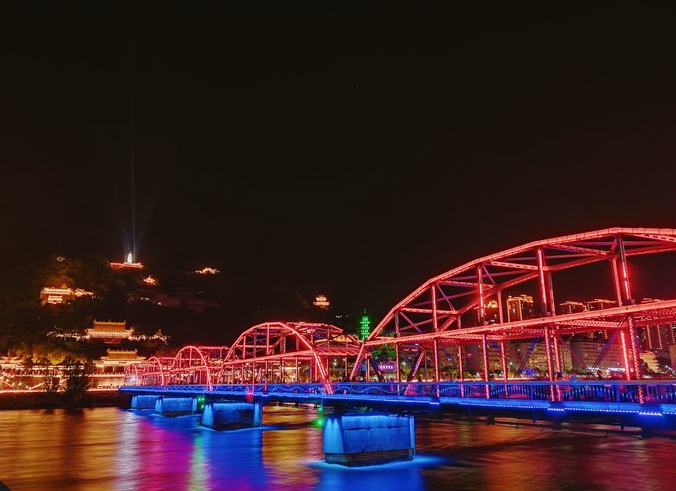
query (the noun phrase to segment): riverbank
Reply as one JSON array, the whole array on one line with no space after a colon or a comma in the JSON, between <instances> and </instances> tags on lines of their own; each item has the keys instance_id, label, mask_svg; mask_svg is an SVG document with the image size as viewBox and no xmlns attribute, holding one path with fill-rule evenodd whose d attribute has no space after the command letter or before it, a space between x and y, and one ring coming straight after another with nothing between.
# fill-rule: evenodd
<instances>
[{"instance_id":1,"label":"riverbank","mask_svg":"<svg viewBox=\"0 0 676 491\"><path fill-rule=\"evenodd\" d=\"M0 392L0 410L25 409L47 409L71 407L67 402L63 394L50 394L43 392L33 392L7 391L5 392ZM115 407L128 408L130 405L131 395L127 393L123 393L114 389L112 390L106 390L88 391L84 397L82 403L79 407Z\"/></svg>"}]
</instances>

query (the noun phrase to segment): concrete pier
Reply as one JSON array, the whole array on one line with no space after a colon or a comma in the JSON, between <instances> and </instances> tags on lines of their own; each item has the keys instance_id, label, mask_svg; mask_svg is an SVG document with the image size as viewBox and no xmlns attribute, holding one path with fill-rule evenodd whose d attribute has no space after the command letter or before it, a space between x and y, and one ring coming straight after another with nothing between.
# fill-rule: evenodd
<instances>
[{"instance_id":1,"label":"concrete pier","mask_svg":"<svg viewBox=\"0 0 676 491\"><path fill-rule=\"evenodd\" d=\"M201 425L218 430L238 429L248 427L260 427L262 423L262 407L261 403L232 402L207 402L202 413Z\"/></svg>"},{"instance_id":2,"label":"concrete pier","mask_svg":"<svg viewBox=\"0 0 676 491\"><path fill-rule=\"evenodd\" d=\"M412 460L415 454L415 433L414 420L412 416L369 412L365 413L348 413L336 415L327 415L323 431L323 450L326 462L350 466L359 466L379 464L395 461Z\"/></svg>"},{"instance_id":3,"label":"concrete pier","mask_svg":"<svg viewBox=\"0 0 676 491\"><path fill-rule=\"evenodd\" d=\"M154 395L145 395L142 394L138 395L133 395L131 399L130 408L133 409L155 409L156 403L160 396Z\"/></svg>"},{"instance_id":4,"label":"concrete pier","mask_svg":"<svg viewBox=\"0 0 676 491\"><path fill-rule=\"evenodd\" d=\"M154 409L156 413L166 416L176 416L196 413L198 410L198 400L194 397L173 397L161 396L157 398Z\"/></svg>"}]
</instances>

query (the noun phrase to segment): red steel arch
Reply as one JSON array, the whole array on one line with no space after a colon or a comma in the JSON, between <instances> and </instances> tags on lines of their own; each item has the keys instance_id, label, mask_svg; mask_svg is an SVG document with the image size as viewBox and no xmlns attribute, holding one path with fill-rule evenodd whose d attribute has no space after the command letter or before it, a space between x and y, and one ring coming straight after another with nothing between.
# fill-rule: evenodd
<instances>
[{"instance_id":1,"label":"red steel arch","mask_svg":"<svg viewBox=\"0 0 676 491\"><path fill-rule=\"evenodd\" d=\"M676 230L661 228L610 228L536 241L473 260L430 279L393 307L364 342L350 376L355 378L365 359L371 357L374 350L388 351L395 362L397 381L405 374L410 381L424 362L433 364L435 379L440 380L439 357L445 355L457 363L461 380L463 375L463 348L470 344L479 345L484 365L484 378L488 378L488 348L490 343L502 347L503 371L506 380L508 372L505 362L505 342L542 337L546 345L549 378L561 369L560 344L566 342L565 335L603 330L620 336L623 345L627 378L640 376L636 328L676 320L676 300L647 304L638 304L632 295L629 259L634 256L676 251ZM555 277L568 270L587 267L604 261L609 265L606 284L614 293L615 308L569 314L557 312L555 297ZM505 297L516 286L531 289L537 311L533 319L510 320L505 307ZM489 305L497 308L496 318L488 318L487 309ZM409 356L411 366L402 371L402 357ZM596 269L590 273L589 280L600 280L601 274ZM449 347L457 347L449 356Z\"/></svg>"},{"instance_id":2,"label":"red steel arch","mask_svg":"<svg viewBox=\"0 0 676 491\"><path fill-rule=\"evenodd\" d=\"M174 357L161 357L153 356L140 363L134 363L125 368L125 385L165 385L165 375Z\"/></svg>"},{"instance_id":3,"label":"red steel arch","mask_svg":"<svg viewBox=\"0 0 676 491\"><path fill-rule=\"evenodd\" d=\"M167 377L165 379L166 385L183 385L190 384L205 385L208 390L212 390L213 377L221 367L224 354L228 352L228 347L196 346L190 345L182 348L175 356L169 366Z\"/></svg>"},{"instance_id":4,"label":"red steel arch","mask_svg":"<svg viewBox=\"0 0 676 491\"><path fill-rule=\"evenodd\" d=\"M133 363L125 367L124 378L124 386L130 386L145 385L140 383L141 375L142 368L145 362L141 363Z\"/></svg>"},{"instance_id":5,"label":"red steel arch","mask_svg":"<svg viewBox=\"0 0 676 491\"><path fill-rule=\"evenodd\" d=\"M327 383L332 379L342 379L346 377L359 350L360 342L355 338L336 326L321 323L275 321L256 325L243 332L230 348L224 361L220 381L224 383L256 383L264 380L268 382L306 382L319 381Z\"/></svg>"},{"instance_id":6,"label":"red steel arch","mask_svg":"<svg viewBox=\"0 0 676 491\"><path fill-rule=\"evenodd\" d=\"M190 346L182 347L174 357L152 357L141 363L132 364L125 369L125 385L179 385L196 384L205 385L209 391L214 383L214 377L220 373L223 361L229 349L227 346Z\"/></svg>"}]
</instances>

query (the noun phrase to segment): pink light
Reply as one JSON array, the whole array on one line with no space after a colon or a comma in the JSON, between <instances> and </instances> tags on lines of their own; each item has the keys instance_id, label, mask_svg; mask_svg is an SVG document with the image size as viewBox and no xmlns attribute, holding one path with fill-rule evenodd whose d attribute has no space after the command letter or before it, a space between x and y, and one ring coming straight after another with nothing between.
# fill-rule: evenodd
<instances>
[{"instance_id":1,"label":"pink light","mask_svg":"<svg viewBox=\"0 0 676 491\"><path fill-rule=\"evenodd\" d=\"M480 321L483 323L485 319L485 309L484 300L483 281L482 283L481 278L480 269L479 271L479 286L480 308Z\"/></svg>"},{"instance_id":2,"label":"pink light","mask_svg":"<svg viewBox=\"0 0 676 491\"><path fill-rule=\"evenodd\" d=\"M626 260L622 262L623 277L625 293L627 299L631 298L630 292L629 289L629 282L627 268Z\"/></svg>"},{"instance_id":3,"label":"pink light","mask_svg":"<svg viewBox=\"0 0 676 491\"><path fill-rule=\"evenodd\" d=\"M626 369L626 376L627 380L631 380L631 371L627 354L627 349L625 333L621 331L621 334L620 332L623 355Z\"/></svg>"},{"instance_id":4,"label":"pink light","mask_svg":"<svg viewBox=\"0 0 676 491\"><path fill-rule=\"evenodd\" d=\"M546 291L544 273L544 260L542 251L541 247L537 249L538 259L539 273L540 287L542 298L541 297L543 309L546 309L547 302L546 295Z\"/></svg>"}]
</instances>

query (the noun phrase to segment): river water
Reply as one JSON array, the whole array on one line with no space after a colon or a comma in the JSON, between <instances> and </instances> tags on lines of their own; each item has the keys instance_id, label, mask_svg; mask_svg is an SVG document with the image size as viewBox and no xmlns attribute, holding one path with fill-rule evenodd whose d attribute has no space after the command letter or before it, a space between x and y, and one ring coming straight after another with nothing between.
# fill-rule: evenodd
<instances>
[{"instance_id":1,"label":"river water","mask_svg":"<svg viewBox=\"0 0 676 491\"><path fill-rule=\"evenodd\" d=\"M417 454L413 461L361 468L349 468L324 463L321 445L321 430L314 423L318 415L315 410L286 407L265 407L262 428L219 432L200 427L196 416L165 418L146 411L136 412L115 408L96 408L77 411L55 410L32 410L0 411L0 480L13 491L76 491L121 490L138 491L182 490L340 490L411 491L415 490L550 491L664 491L676 488L676 441L662 437L642 438L636 435L566 430L558 431L525 426L489 425L454 421L416 421Z\"/></svg>"}]
</instances>

